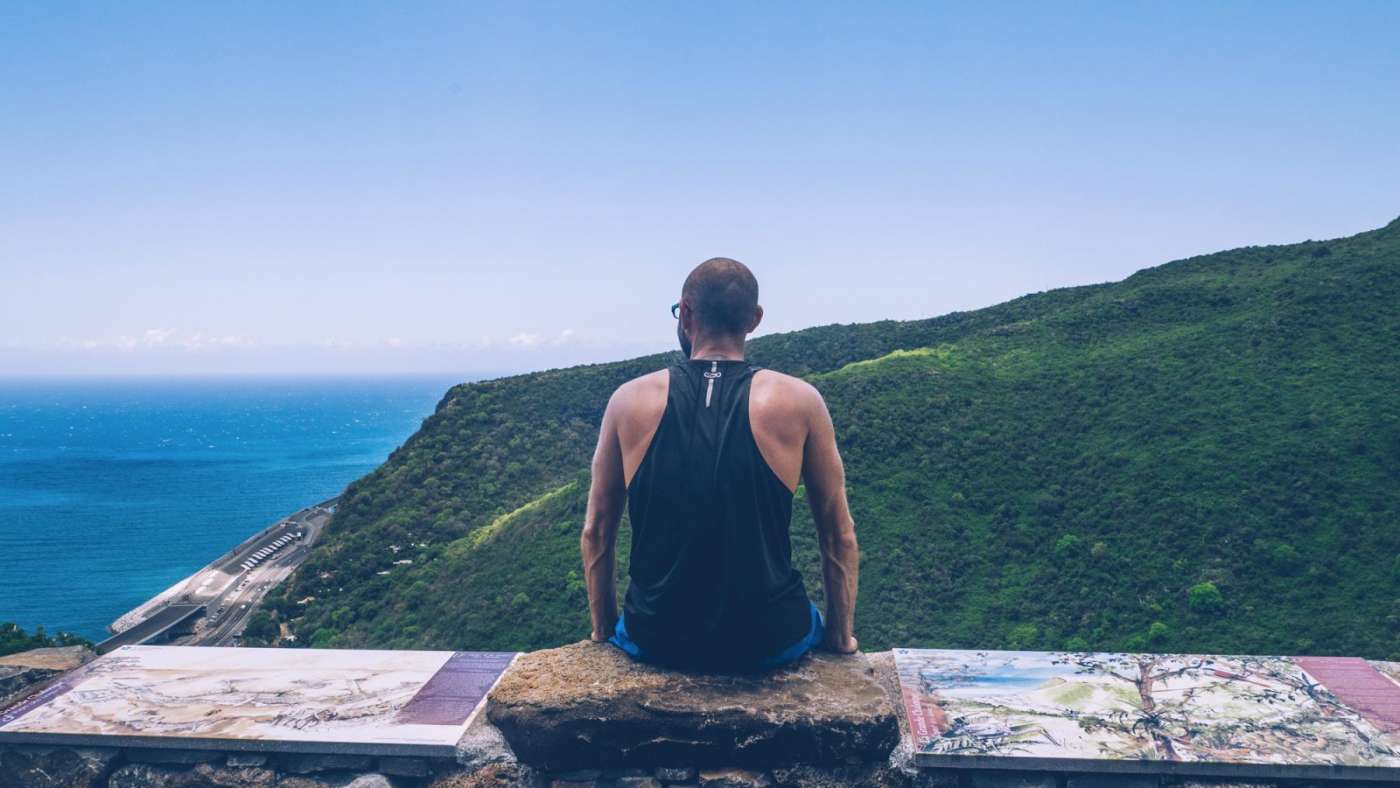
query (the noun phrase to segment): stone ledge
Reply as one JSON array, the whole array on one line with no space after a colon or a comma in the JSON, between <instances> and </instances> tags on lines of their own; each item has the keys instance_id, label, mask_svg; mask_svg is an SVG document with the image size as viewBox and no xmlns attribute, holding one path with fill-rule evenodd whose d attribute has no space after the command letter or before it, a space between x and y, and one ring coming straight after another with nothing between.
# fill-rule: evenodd
<instances>
[{"instance_id":1,"label":"stone ledge","mask_svg":"<svg viewBox=\"0 0 1400 788\"><path fill-rule=\"evenodd\" d=\"M49 680L90 661L97 655L85 646L40 648L0 657L0 710L10 706L42 688Z\"/></svg>"},{"instance_id":2,"label":"stone ledge","mask_svg":"<svg viewBox=\"0 0 1400 788\"><path fill-rule=\"evenodd\" d=\"M612 646L585 642L522 655L493 691L486 712L523 764L547 770L618 766L775 767L801 763L819 765L885 760L899 739L894 705L878 682L866 656L811 655L794 667L758 676L699 675L667 671L635 663Z\"/></svg>"},{"instance_id":3,"label":"stone ledge","mask_svg":"<svg viewBox=\"0 0 1400 788\"><path fill-rule=\"evenodd\" d=\"M529 655L498 685L487 713L476 716L456 744L453 758L245 751L250 742L230 739L223 744L174 747L0 744L0 787L83 788L210 788L239 785L257 788L510 788L884 788L1363 788L1383 783L1291 778L1298 772L1281 769L1272 779L1184 778L1173 763L1130 764L1134 773L1118 773L1124 766L1096 770L1026 758L1007 769L974 757L968 763L916 766L893 652L847 657L817 655L788 670L757 677L699 676L639 666L609 647L583 643ZM523 741L529 755L519 758L492 719L507 721L518 747ZM26 664L58 659L61 654L20 655Z\"/></svg>"},{"instance_id":4,"label":"stone ledge","mask_svg":"<svg viewBox=\"0 0 1400 788\"><path fill-rule=\"evenodd\" d=\"M45 669L55 671L67 671L85 664L95 658L96 654L86 646L76 645L75 646L38 648L0 657L0 666L12 666Z\"/></svg>"}]
</instances>

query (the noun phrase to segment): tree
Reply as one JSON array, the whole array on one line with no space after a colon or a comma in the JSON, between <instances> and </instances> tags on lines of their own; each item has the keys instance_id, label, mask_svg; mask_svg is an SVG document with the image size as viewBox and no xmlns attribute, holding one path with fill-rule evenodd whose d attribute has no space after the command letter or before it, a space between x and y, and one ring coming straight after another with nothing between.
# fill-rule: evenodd
<instances>
[{"instance_id":1,"label":"tree","mask_svg":"<svg viewBox=\"0 0 1400 788\"><path fill-rule=\"evenodd\" d=\"M1207 581L1192 586L1188 591L1188 606L1194 614L1211 615L1219 613L1224 607L1224 597L1214 583Z\"/></svg>"}]
</instances>

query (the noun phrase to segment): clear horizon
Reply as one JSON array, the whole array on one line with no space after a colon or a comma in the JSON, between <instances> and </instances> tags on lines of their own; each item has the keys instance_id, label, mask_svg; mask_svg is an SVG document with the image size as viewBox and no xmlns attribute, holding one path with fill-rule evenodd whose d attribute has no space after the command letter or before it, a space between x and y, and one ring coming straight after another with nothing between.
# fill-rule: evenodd
<instances>
[{"instance_id":1,"label":"clear horizon","mask_svg":"<svg viewBox=\"0 0 1400 788\"><path fill-rule=\"evenodd\" d=\"M767 315L759 335L825 324L923 318L993 305L1031 292L1118 280L1146 267L1222 249L1346 236L1383 226L1400 215L1400 47L1400 4L1183 4L1129 9L1103 2L1066 14L1034 4L945 8L898 2L858 8L832 3L717 4L700 7L429 3L415 8L255 3L226 7L157 3L104 7L8 6L0 13L0 176L13 186L0 194L0 377L496 375L631 357L675 347L669 308L689 267L712 255L734 256L756 270Z\"/></svg>"}]
</instances>

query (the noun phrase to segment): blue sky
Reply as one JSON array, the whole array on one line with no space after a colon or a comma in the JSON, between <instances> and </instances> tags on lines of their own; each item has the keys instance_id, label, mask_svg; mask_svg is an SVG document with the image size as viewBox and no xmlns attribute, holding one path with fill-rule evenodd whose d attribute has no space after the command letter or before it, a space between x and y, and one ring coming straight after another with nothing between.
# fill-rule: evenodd
<instances>
[{"instance_id":1,"label":"blue sky","mask_svg":"<svg viewBox=\"0 0 1400 788\"><path fill-rule=\"evenodd\" d=\"M687 270L705 257L726 254L748 262L760 278L768 332L828 323L922 317L990 305L1031 291L1116 279L1168 260L1230 247L1340 236L1377 227L1400 215L1400 3L499 3L34 3L0 6L0 374L504 371L608 359L672 347L671 305Z\"/></svg>"}]
</instances>

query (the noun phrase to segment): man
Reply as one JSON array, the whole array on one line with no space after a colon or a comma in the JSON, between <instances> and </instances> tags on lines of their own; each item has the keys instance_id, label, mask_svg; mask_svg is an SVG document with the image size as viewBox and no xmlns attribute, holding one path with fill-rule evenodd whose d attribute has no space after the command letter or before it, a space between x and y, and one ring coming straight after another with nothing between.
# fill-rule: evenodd
<instances>
[{"instance_id":1,"label":"man","mask_svg":"<svg viewBox=\"0 0 1400 788\"><path fill-rule=\"evenodd\" d=\"M857 651L852 615L857 592L858 550L831 419L820 393L802 380L747 364L744 355L745 336L755 330L763 316L754 275L738 261L717 257L701 264L686 278L679 303L672 307L683 357L670 367L626 382L610 398L600 430L581 545L595 641L610 641L636 659L677 668L731 672L764 670L792 663L817 644L843 654ZM802 479L816 521L827 604L825 622L808 598L801 577L792 567L789 533L793 493ZM615 538L625 505L629 509L632 532L629 587L622 616L617 611Z\"/></svg>"}]
</instances>

